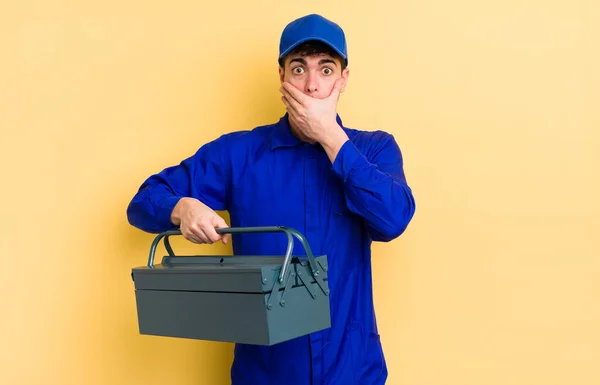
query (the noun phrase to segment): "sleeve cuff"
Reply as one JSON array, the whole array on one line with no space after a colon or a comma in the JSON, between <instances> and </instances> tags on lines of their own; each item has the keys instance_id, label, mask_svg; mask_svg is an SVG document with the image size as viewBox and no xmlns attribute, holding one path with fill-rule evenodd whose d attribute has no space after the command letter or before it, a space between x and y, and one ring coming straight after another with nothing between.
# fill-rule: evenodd
<instances>
[{"instance_id":1,"label":"sleeve cuff","mask_svg":"<svg viewBox=\"0 0 600 385\"><path fill-rule=\"evenodd\" d=\"M159 222L163 224L164 228L173 228L177 227L171 222L171 215L174 208L179 201L183 197L177 196L171 196L173 197L168 197L164 199L160 203L159 210L157 214Z\"/></svg>"},{"instance_id":2,"label":"sleeve cuff","mask_svg":"<svg viewBox=\"0 0 600 385\"><path fill-rule=\"evenodd\" d=\"M345 183L354 168L367 161L363 154L359 151L351 140L347 140L340 149L332 165L333 170Z\"/></svg>"}]
</instances>

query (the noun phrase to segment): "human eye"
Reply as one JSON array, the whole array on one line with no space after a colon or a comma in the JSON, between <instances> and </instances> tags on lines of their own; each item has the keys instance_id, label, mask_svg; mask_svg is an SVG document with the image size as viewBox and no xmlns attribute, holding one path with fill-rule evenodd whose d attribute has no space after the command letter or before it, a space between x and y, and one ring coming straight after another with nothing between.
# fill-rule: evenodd
<instances>
[{"instance_id":1,"label":"human eye","mask_svg":"<svg viewBox=\"0 0 600 385\"><path fill-rule=\"evenodd\" d=\"M325 67L322 69L322 73L325 75L329 75L333 74L333 70L332 69L328 67Z\"/></svg>"},{"instance_id":2,"label":"human eye","mask_svg":"<svg viewBox=\"0 0 600 385\"><path fill-rule=\"evenodd\" d=\"M300 66L293 68L292 71L293 74L300 74L304 73L304 68L301 66Z\"/></svg>"}]
</instances>

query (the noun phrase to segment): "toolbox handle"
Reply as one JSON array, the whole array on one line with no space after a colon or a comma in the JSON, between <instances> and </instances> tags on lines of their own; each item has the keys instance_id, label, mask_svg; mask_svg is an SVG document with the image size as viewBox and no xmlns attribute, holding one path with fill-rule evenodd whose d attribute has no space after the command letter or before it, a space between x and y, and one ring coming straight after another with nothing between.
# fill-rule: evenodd
<instances>
[{"instance_id":1,"label":"toolbox handle","mask_svg":"<svg viewBox=\"0 0 600 385\"><path fill-rule=\"evenodd\" d=\"M250 227L218 228L214 230L219 234L259 233L283 232L287 235L288 243L285 258L279 276L279 282L283 282L285 275L290 263L294 246L294 242L293 237L296 237L302 244L305 250L311 270L314 276L319 275L318 265L313 255L310 247L305 237L298 231L292 228L283 226L265 226L263 227ZM148 262L148 267L153 268L156 249L160 241L164 238L165 247L170 257L176 257L170 245L168 238L173 235L182 235L181 230L170 230L159 234L158 233L151 246Z\"/></svg>"}]
</instances>

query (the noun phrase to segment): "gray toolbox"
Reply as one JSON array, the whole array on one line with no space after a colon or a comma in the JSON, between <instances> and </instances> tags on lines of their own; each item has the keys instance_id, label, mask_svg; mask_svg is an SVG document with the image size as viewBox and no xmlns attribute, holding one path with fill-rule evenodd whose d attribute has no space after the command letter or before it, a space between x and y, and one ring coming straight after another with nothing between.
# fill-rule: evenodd
<instances>
[{"instance_id":1,"label":"gray toolbox","mask_svg":"<svg viewBox=\"0 0 600 385\"><path fill-rule=\"evenodd\" d=\"M260 345L272 345L331 327L326 255L314 257L305 237L295 229L279 226L216 229L221 234L280 232L285 233L288 239L287 249L284 256L175 256L169 242L169 236L182 234L178 229L158 234L151 246L148 265L131 269L135 290L139 328L141 334ZM155 250L163 238L168 255L164 257L161 264L154 265ZM302 260L292 256L295 236L304 247L307 256Z\"/></svg>"}]
</instances>

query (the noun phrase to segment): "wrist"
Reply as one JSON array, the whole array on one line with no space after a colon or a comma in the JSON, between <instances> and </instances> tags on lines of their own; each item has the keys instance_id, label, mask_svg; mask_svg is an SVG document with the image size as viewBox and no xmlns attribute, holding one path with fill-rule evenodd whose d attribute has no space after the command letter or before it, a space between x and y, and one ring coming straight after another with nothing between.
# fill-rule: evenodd
<instances>
[{"instance_id":1,"label":"wrist","mask_svg":"<svg viewBox=\"0 0 600 385\"><path fill-rule=\"evenodd\" d=\"M323 136L319 141L324 148L337 152L342 146L349 138L341 126L336 122L335 122L325 130L326 135Z\"/></svg>"},{"instance_id":2,"label":"wrist","mask_svg":"<svg viewBox=\"0 0 600 385\"><path fill-rule=\"evenodd\" d=\"M182 197L177 203L173 209L170 218L171 221L174 225L179 226L181 225L181 220L183 215L188 209L191 203L197 199L186 197Z\"/></svg>"}]
</instances>

